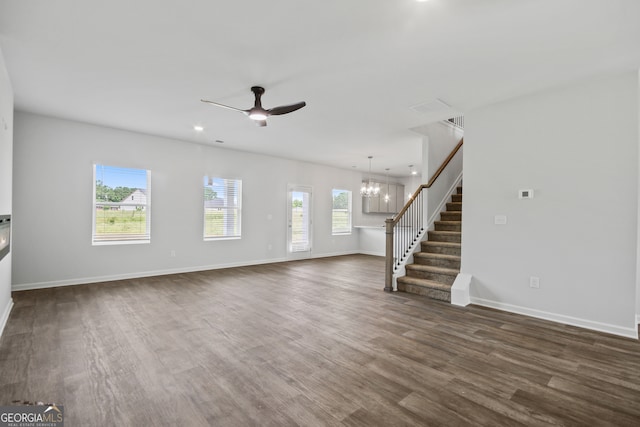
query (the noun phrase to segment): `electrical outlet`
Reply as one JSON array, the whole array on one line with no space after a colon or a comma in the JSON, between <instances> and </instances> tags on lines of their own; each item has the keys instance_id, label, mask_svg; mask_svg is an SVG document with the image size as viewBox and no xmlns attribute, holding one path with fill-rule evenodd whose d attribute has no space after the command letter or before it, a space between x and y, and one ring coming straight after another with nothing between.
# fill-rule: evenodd
<instances>
[{"instance_id":1,"label":"electrical outlet","mask_svg":"<svg viewBox=\"0 0 640 427\"><path fill-rule=\"evenodd\" d=\"M530 287L532 288L536 288L536 289L540 287L540 281L539 277L531 276L530 279Z\"/></svg>"}]
</instances>

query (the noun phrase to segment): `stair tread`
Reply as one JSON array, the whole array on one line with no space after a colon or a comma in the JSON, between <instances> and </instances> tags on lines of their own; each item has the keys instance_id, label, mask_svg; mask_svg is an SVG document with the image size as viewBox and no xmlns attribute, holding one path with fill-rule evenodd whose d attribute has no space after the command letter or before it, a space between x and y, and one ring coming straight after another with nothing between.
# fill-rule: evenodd
<instances>
[{"instance_id":1,"label":"stair tread","mask_svg":"<svg viewBox=\"0 0 640 427\"><path fill-rule=\"evenodd\" d=\"M421 264L408 264L405 269L412 270L417 270L430 272L440 274L455 275L459 274L459 270L443 267L423 265Z\"/></svg>"},{"instance_id":2,"label":"stair tread","mask_svg":"<svg viewBox=\"0 0 640 427\"><path fill-rule=\"evenodd\" d=\"M452 286L444 283L438 282L431 280L412 277L404 276L397 279L399 282L421 287L440 290L446 292L450 292Z\"/></svg>"},{"instance_id":3,"label":"stair tread","mask_svg":"<svg viewBox=\"0 0 640 427\"><path fill-rule=\"evenodd\" d=\"M461 223L463 221L459 220L455 221L456 220L438 220L433 222L436 224L449 225L456 225Z\"/></svg>"},{"instance_id":4,"label":"stair tread","mask_svg":"<svg viewBox=\"0 0 640 427\"><path fill-rule=\"evenodd\" d=\"M434 234L453 235L460 235L461 231L440 230L431 230L433 231L429 231L429 233Z\"/></svg>"},{"instance_id":5,"label":"stair tread","mask_svg":"<svg viewBox=\"0 0 640 427\"><path fill-rule=\"evenodd\" d=\"M414 257L431 258L443 259L454 260L461 260L460 256L444 254L435 253L423 252L417 252L413 254Z\"/></svg>"},{"instance_id":6,"label":"stair tread","mask_svg":"<svg viewBox=\"0 0 640 427\"><path fill-rule=\"evenodd\" d=\"M430 241L423 241L422 244L425 245L443 246L450 247L461 248L461 243L450 242Z\"/></svg>"}]
</instances>

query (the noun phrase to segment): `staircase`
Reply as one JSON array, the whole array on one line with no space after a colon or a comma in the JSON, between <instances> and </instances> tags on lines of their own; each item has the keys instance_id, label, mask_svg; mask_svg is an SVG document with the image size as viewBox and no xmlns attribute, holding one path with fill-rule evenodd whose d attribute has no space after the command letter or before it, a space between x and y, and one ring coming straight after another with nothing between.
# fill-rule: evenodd
<instances>
[{"instance_id":1,"label":"staircase","mask_svg":"<svg viewBox=\"0 0 640 427\"><path fill-rule=\"evenodd\" d=\"M451 202L446 204L446 211L441 212L439 221L435 221L435 231L428 231L428 239L421 242L421 251L413 254L414 263L406 265L406 276L397 278L397 290L425 296L434 299L451 302L451 287L460 271L461 249L461 243L462 187L457 187L457 194L452 195Z\"/></svg>"}]
</instances>

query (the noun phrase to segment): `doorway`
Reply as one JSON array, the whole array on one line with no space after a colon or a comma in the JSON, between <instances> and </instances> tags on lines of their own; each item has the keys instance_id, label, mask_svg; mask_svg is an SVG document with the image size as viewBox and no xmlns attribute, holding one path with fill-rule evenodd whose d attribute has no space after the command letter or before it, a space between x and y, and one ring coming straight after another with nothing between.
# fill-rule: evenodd
<instances>
[{"instance_id":1,"label":"doorway","mask_svg":"<svg viewBox=\"0 0 640 427\"><path fill-rule=\"evenodd\" d=\"M311 187L293 185L289 185L288 190L288 219L287 254L290 259L305 258L311 256L312 240L312 191Z\"/></svg>"}]
</instances>

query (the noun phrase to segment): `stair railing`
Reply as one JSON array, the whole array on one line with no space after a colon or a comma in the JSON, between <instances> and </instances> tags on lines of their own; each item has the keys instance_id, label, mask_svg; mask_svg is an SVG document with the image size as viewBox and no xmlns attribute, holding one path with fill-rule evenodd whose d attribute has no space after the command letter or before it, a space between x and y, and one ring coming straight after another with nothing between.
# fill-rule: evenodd
<instances>
[{"instance_id":1,"label":"stair railing","mask_svg":"<svg viewBox=\"0 0 640 427\"><path fill-rule=\"evenodd\" d=\"M391 292L393 288L393 274L409 256L423 233L425 225L423 212L424 206L424 199L426 192L436 181L463 145L462 138L433 175L427 184L421 184L417 190L413 193L401 211L393 217L385 220L386 233L385 262L385 285L384 290Z\"/></svg>"}]
</instances>

